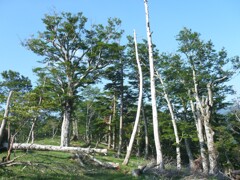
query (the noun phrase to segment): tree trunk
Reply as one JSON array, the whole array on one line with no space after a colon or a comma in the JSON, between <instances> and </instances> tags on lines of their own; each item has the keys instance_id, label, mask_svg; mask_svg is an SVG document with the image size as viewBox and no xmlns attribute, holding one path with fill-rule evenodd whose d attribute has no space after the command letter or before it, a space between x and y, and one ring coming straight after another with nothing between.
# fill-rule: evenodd
<instances>
[{"instance_id":1,"label":"tree trunk","mask_svg":"<svg viewBox=\"0 0 240 180\"><path fill-rule=\"evenodd\" d=\"M145 153L144 157L147 161L148 158L149 152L149 145L148 130L148 124L146 116L145 115L144 109L143 105L141 109L142 111L142 115L144 123L144 129L145 143Z\"/></svg>"},{"instance_id":2,"label":"tree trunk","mask_svg":"<svg viewBox=\"0 0 240 180\"><path fill-rule=\"evenodd\" d=\"M34 129L37 118L38 117L35 117L32 123L32 125L29 133L28 138L26 142L27 143L29 143L30 139L32 139L31 143L34 143Z\"/></svg>"},{"instance_id":3,"label":"tree trunk","mask_svg":"<svg viewBox=\"0 0 240 180\"><path fill-rule=\"evenodd\" d=\"M146 17L146 26L147 32L148 46L149 56L150 74L151 93L152 110L153 124L154 138L156 151L157 163L159 169L164 169L163 157L162 153L160 140L159 135L159 127L157 113L156 96L154 72L154 66L153 53L152 40L151 36L150 27L148 5L148 1L146 0L144 0L145 9Z\"/></svg>"},{"instance_id":4,"label":"tree trunk","mask_svg":"<svg viewBox=\"0 0 240 180\"><path fill-rule=\"evenodd\" d=\"M72 122L72 129L73 127L72 138L70 138L74 141L75 141L79 140L78 127L78 122L76 118L74 118Z\"/></svg>"},{"instance_id":5,"label":"tree trunk","mask_svg":"<svg viewBox=\"0 0 240 180\"><path fill-rule=\"evenodd\" d=\"M163 87L163 91L165 100L166 100L167 104L171 117L173 127L174 131L176 146L176 153L177 165L177 169L180 170L181 168L181 158L180 145L180 141L179 139L177 126L176 121L176 117L174 113L173 107L169 97L166 89L165 84L160 74L156 71L157 76L160 81L160 82Z\"/></svg>"},{"instance_id":6,"label":"tree trunk","mask_svg":"<svg viewBox=\"0 0 240 180\"><path fill-rule=\"evenodd\" d=\"M217 162L217 154L214 143L214 133L208 121L206 119L204 122L205 131L207 140L208 153L209 159L209 172L210 174L214 174L218 173Z\"/></svg>"},{"instance_id":7,"label":"tree trunk","mask_svg":"<svg viewBox=\"0 0 240 180\"><path fill-rule=\"evenodd\" d=\"M79 152L92 153L97 152L95 153L100 153L107 154L107 149L100 149L90 148L72 147L65 147L61 146L45 145L33 144L17 143L13 143L13 149L20 150L37 150L54 151L72 152Z\"/></svg>"},{"instance_id":8,"label":"tree trunk","mask_svg":"<svg viewBox=\"0 0 240 180\"><path fill-rule=\"evenodd\" d=\"M92 140L92 135L91 126L92 118L94 117L95 113L96 112L92 110L92 105L94 105L90 103L90 104L87 105L86 120L85 136L85 137L87 144L91 144Z\"/></svg>"},{"instance_id":9,"label":"tree trunk","mask_svg":"<svg viewBox=\"0 0 240 180\"><path fill-rule=\"evenodd\" d=\"M207 145L208 149L209 161L210 164L209 165L210 170L209 171L210 174L216 174L218 173L217 160L217 151L214 144L214 131L213 131L211 126L209 122L210 122L211 118L213 103L213 102L212 83L208 83L207 86L208 93L208 97L205 101L205 112L206 114L204 119L205 135L206 133Z\"/></svg>"},{"instance_id":10,"label":"tree trunk","mask_svg":"<svg viewBox=\"0 0 240 180\"><path fill-rule=\"evenodd\" d=\"M111 145L112 142L112 131L111 133L112 129L112 126L111 128L112 124L112 115L109 116L108 129L108 149L112 149L111 148L112 143Z\"/></svg>"},{"instance_id":11,"label":"tree trunk","mask_svg":"<svg viewBox=\"0 0 240 180\"><path fill-rule=\"evenodd\" d=\"M119 158L121 154L122 145L122 143L123 139L122 141L123 127L123 87L124 81L123 77L124 79L123 74L123 64L121 59L121 88L120 103L120 112L119 127L119 139L118 150L117 154Z\"/></svg>"},{"instance_id":12,"label":"tree trunk","mask_svg":"<svg viewBox=\"0 0 240 180\"><path fill-rule=\"evenodd\" d=\"M89 113L90 109L89 111L90 107L87 105L86 120L85 136L85 141L86 139L87 144L90 144L90 127L91 119L89 117Z\"/></svg>"},{"instance_id":13,"label":"tree trunk","mask_svg":"<svg viewBox=\"0 0 240 180\"><path fill-rule=\"evenodd\" d=\"M194 160L190 146L189 139L190 138L184 138L185 146L187 153L189 161L189 166L191 170L194 170ZM184 119L187 123L187 112L186 101L183 100L183 98L181 98L182 105L184 110Z\"/></svg>"},{"instance_id":14,"label":"tree trunk","mask_svg":"<svg viewBox=\"0 0 240 180\"><path fill-rule=\"evenodd\" d=\"M141 123L138 123L137 133L136 144L137 149L136 156L136 157L140 157L141 155L141 146L140 148L141 142Z\"/></svg>"},{"instance_id":15,"label":"tree trunk","mask_svg":"<svg viewBox=\"0 0 240 180\"><path fill-rule=\"evenodd\" d=\"M61 131L61 147L68 147L70 143L70 137L69 139L70 133L70 126L71 110L71 104L70 102L66 102L66 103L63 115L63 119Z\"/></svg>"},{"instance_id":16,"label":"tree trunk","mask_svg":"<svg viewBox=\"0 0 240 180\"><path fill-rule=\"evenodd\" d=\"M195 122L196 127L197 131L198 138L199 142L200 149L200 153L202 161L203 172L204 174L208 174L208 169L209 171L208 165L208 161L206 153L204 137L203 131L203 127L201 118L199 116L199 112L197 113L195 109L195 107L192 100L190 100L191 109L192 111Z\"/></svg>"},{"instance_id":17,"label":"tree trunk","mask_svg":"<svg viewBox=\"0 0 240 180\"><path fill-rule=\"evenodd\" d=\"M195 113L197 120L196 126L197 126L198 135L200 146L200 150L202 159L203 173L208 174L209 168L208 166L209 162L207 158L205 146L204 135L203 125L204 117L204 108L202 105L202 103L199 96L199 90L195 67L194 68L194 64L192 64L192 74L194 86L194 97L196 101L197 112L196 110ZM192 101L192 105L195 111L195 109Z\"/></svg>"},{"instance_id":18,"label":"tree trunk","mask_svg":"<svg viewBox=\"0 0 240 180\"><path fill-rule=\"evenodd\" d=\"M168 97L168 95L166 92L164 96L167 102L169 110L171 115L172 123L174 131L175 138L176 144L176 153L177 165L177 169L181 169L181 158L180 145L180 141L179 139L177 127L175 115L174 114L172 105Z\"/></svg>"},{"instance_id":19,"label":"tree trunk","mask_svg":"<svg viewBox=\"0 0 240 180\"><path fill-rule=\"evenodd\" d=\"M3 141L4 131L6 127L8 115L9 113L10 100L13 93L13 91L10 91L7 99L5 110L4 116L1 124L0 131L0 146L3 142L1 141Z\"/></svg>"},{"instance_id":20,"label":"tree trunk","mask_svg":"<svg viewBox=\"0 0 240 180\"><path fill-rule=\"evenodd\" d=\"M188 138L184 138L185 145L187 153L189 160L189 166L191 170L194 170L194 161L192 153L189 142L189 139Z\"/></svg>"},{"instance_id":21,"label":"tree trunk","mask_svg":"<svg viewBox=\"0 0 240 180\"><path fill-rule=\"evenodd\" d=\"M113 140L112 145L113 143L112 147L113 145L113 150L115 150L116 146L116 93L114 93L113 102L113 122L114 126L113 131Z\"/></svg>"},{"instance_id":22,"label":"tree trunk","mask_svg":"<svg viewBox=\"0 0 240 180\"><path fill-rule=\"evenodd\" d=\"M136 58L138 67L139 79L139 94L138 105L137 112L136 116L133 130L131 136L129 144L127 148L127 152L125 158L123 162L124 165L127 165L129 161L131 153L134 140L136 135L139 122L141 109L142 102L143 86L143 79L141 66L138 54L138 50L137 43L136 34L134 30L134 38L135 46Z\"/></svg>"}]
</instances>

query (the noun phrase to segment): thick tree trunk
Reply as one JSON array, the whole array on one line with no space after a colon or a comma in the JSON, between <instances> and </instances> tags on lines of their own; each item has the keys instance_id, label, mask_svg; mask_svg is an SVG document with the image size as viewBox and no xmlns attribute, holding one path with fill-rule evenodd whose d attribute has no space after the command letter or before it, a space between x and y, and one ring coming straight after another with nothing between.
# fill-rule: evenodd
<instances>
[{"instance_id":1,"label":"thick tree trunk","mask_svg":"<svg viewBox=\"0 0 240 180\"><path fill-rule=\"evenodd\" d=\"M74 118L72 122L72 129L73 127L72 138L71 139L75 141L79 140L78 127L78 122L76 118Z\"/></svg>"},{"instance_id":2,"label":"thick tree trunk","mask_svg":"<svg viewBox=\"0 0 240 180\"><path fill-rule=\"evenodd\" d=\"M208 174L209 169L208 165L209 163L206 153L204 137L203 120L204 122L204 108L202 105L202 103L199 96L199 90L195 67L194 68L194 64L192 64L192 71L194 87L194 95L196 102L197 111L196 112L192 100L191 103L192 109L194 109L195 119L196 117L196 123L198 134L199 141L200 145L200 151L202 159L203 173Z\"/></svg>"},{"instance_id":3,"label":"thick tree trunk","mask_svg":"<svg viewBox=\"0 0 240 180\"><path fill-rule=\"evenodd\" d=\"M200 152L202 160L203 172L204 174L208 174L209 169L208 166L208 161L206 149L205 147L206 145L204 140L203 127L202 121L200 117L199 117L197 121L198 136L200 148Z\"/></svg>"},{"instance_id":4,"label":"thick tree trunk","mask_svg":"<svg viewBox=\"0 0 240 180\"><path fill-rule=\"evenodd\" d=\"M207 85L208 94L208 98L206 98L205 103L205 112L204 123L205 131L207 142L208 151L209 161L209 172L210 174L214 174L218 173L217 160L217 151L215 147L214 140L214 131L213 131L211 126L209 122L210 122L211 118L213 103L213 95L211 87L212 85L213 84L209 83Z\"/></svg>"},{"instance_id":5,"label":"thick tree trunk","mask_svg":"<svg viewBox=\"0 0 240 180\"><path fill-rule=\"evenodd\" d=\"M146 17L146 24L147 34L148 44L149 56L150 74L151 93L152 110L153 124L154 138L156 151L157 163L159 169L164 169L163 157L162 153L160 140L159 133L159 128L157 112L155 85L155 80L154 76L155 76L154 72L154 68L153 51L151 34L150 27L148 5L148 1L146 0L144 0L145 9Z\"/></svg>"},{"instance_id":6,"label":"thick tree trunk","mask_svg":"<svg viewBox=\"0 0 240 180\"><path fill-rule=\"evenodd\" d=\"M6 127L8 115L9 113L10 100L13 93L13 91L10 91L7 99L5 110L4 116L1 124L0 131L0 147L3 142L1 141L3 141L4 131Z\"/></svg>"},{"instance_id":7,"label":"thick tree trunk","mask_svg":"<svg viewBox=\"0 0 240 180\"><path fill-rule=\"evenodd\" d=\"M63 119L61 131L61 146L64 147L68 147L70 143L70 126L71 110L71 106L69 102L66 102L66 103L63 115Z\"/></svg>"},{"instance_id":8,"label":"thick tree trunk","mask_svg":"<svg viewBox=\"0 0 240 180\"><path fill-rule=\"evenodd\" d=\"M197 131L198 138L199 142L200 149L200 153L202 161L203 173L208 174L208 169L209 171L208 165L208 161L206 153L204 137L203 131L203 127L201 118L199 116L199 112L197 113L195 109L195 107L192 100L190 100L191 109L192 111L195 122L196 127Z\"/></svg>"},{"instance_id":9,"label":"thick tree trunk","mask_svg":"<svg viewBox=\"0 0 240 180\"><path fill-rule=\"evenodd\" d=\"M134 140L136 135L139 122L141 110L142 101L143 87L143 79L141 66L138 54L138 49L137 45L136 34L134 30L134 38L135 46L136 58L138 67L139 79L139 94L138 105L137 112L136 116L133 130L131 136L129 144L127 148L127 152L125 158L123 162L124 165L127 165L129 161L131 153Z\"/></svg>"},{"instance_id":10,"label":"thick tree trunk","mask_svg":"<svg viewBox=\"0 0 240 180\"><path fill-rule=\"evenodd\" d=\"M208 121L206 119L204 122L205 131L207 140L208 153L209 159L209 172L210 174L214 174L218 173L217 162L217 152L215 148L214 141L214 133Z\"/></svg>"},{"instance_id":11,"label":"thick tree trunk","mask_svg":"<svg viewBox=\"0 0 240 180\"><path fill-rule=\"evenodd\" d=\"M92 153L97 152L95 153L100 153L107 154L107 149L100 149L90 148L72 147L66 147L60 146L46 145L32 144L28 144L22 143L24 144L18 143L13 143L13 149L20 150L38 150L51 151L55 151L72 152L79 152Z\"/></svg>"}]
</instances>

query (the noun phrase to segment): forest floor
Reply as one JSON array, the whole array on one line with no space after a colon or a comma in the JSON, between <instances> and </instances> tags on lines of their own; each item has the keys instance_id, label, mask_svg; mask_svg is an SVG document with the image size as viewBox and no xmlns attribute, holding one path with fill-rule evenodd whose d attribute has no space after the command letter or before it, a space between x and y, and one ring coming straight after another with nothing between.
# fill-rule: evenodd
<instances>
[{"instance_id":1,"label":"forest floor","mask_svg":"<svg viewBox=\"0 0 240 180\"><path fill-rule=\"evenodd\" d=\"M137 177L132 177L132 170L136 169L140 165L149 163L142 158L132 157L129 162L128 166L121 165L123 158L114 158L114 152L109 151L107 155L96 155L95 157L101 161L106 162L110 162L119 163L120 169L108 169L91 164L85 164L84 167L80 165L79 161L73 158L73 154L65 152L43 151L22 151L18 150L13 152L11 156L11 159L18 157L11 166L0 166L0 179L50 179L65 179L102 180L109 180L120 179L124 180L139 179L184 179L188 180L197 179L220 179L217 177L206 177L200 174L192 174L186 169L181 171L177 171L173 168L166 168L166 171L160 175L152 174L147 173ZM36 143L41 144L58 145L58 140L47 139L49 140L36 141ZM0 153L0 158L7 155L5 151L4 153Z\"/></svg>"}]
</instances>

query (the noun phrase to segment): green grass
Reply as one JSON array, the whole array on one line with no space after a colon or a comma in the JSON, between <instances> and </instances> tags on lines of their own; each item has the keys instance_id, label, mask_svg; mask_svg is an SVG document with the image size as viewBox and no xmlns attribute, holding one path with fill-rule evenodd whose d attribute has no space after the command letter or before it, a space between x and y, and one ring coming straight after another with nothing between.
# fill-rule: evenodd
<instances>
[{"instance_id":1,"label":"green grass","mask_svg":"<svg viewBox=\"0 0 240 180\"><path fill-rule=\"evenodd\" d=\"M25 151L18 150L13 152L11 156L11 159L18 157L14 162L20 163L7 167L0 167L0 179L63 179L81 179L92 180L98 179L102 180L123 179L136 179L130 175L131 170L137 167L137 160L136 160L128 166L121 166L123 159L119 159L114 157L114 152L110 151L107 156L103 155L96 155L96 158L102 161L114 162L120 164L120 170L110 169L106 169L101 167L88 164L87 163L85 167L81 167L78 161L72 159L72 154L66 152L44 151L37 151L33 150L25 152ZM34 142L38 144L59 145L60 139L39 139ZM79 143L74 142L71 146L79 146ZM0 154L1 160L3 156L6 156L6 152Z\"/></svg>"},{"instance_id":2,"label":"green grass","mask_svg":"<svg viewBox=\"0 0 240 180\"><path fill-rule=\"evenodd\" d=\"M14 162L22 163L6 167L0 167L0 179L39 179L66 179L101 180L112 180L117 179L121 180L148 179L180 179L189 174L185 172L177 172L172 169L168 170L168 174L164 174L163 176L159 177L152 175L146 174L141 176L137 178L131 175L132 170L137 168L139 165L143 165L148 163L143 158L133 157L130 160L128 166L123 166L122 163L124 158L116 158L113 156L117 153L109 150L108 155L95 155L96 158L102 161L109 162L119 163L120 167L120 170L112 169L107 169L97 166L90 164L85 164L85 167L80 166L80 163L76 160L72 159L72 154L66 152L44 151L29 151L27 152L18 150L12 153L11 158L18 157ZM34 143L42 144L59 145L59 139L42 139L37 141ZM0 153L0 158L7 155L5 151L4 153ZM79 146L79 143L74 142L71 146Z\"/></svg>"},{"instance_id":3,"label":"green grass","mask_svg":"<svg viewBox=\"0 0 240 180\"><path fill-rule=\"evenodd\" d=\"M93 165L87 165L85 168L81 167L77 161L71 159L72 155L71 153L60 152L46 151L30 151L26 152L20 151L16 151L14 156L22 156L15 161L17 162L21 162L21 165L15 165L8 167L0 167L0 179L110 179L133 179L129 174L125 174L123 170L115 170L105 169L101 167L91 166ZM2 153L0 157L3 157Z\"/></svg>"}]
</instances>

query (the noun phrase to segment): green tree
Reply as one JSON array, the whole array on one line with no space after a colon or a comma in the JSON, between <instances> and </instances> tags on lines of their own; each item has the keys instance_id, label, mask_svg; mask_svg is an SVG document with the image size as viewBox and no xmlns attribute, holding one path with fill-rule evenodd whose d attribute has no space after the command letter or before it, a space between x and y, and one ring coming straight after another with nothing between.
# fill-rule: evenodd
<instances>
[{"instance_id":1,"label":"green tree","mask_svg":"<svg viewBox=\"0 0 240 180\"><path fill-rule=\"evenodd\" d=\"M73 112L73 108L74 100L81 87L94 82L99 78L101 71L119 56L119 47L118 42L121 37L122 31L117 29L122 22L118 19L109 19L106 26L100 25L102 24L87 26L87 18L80 13L74 15L70 13L60 13L62 14L46 15L43 20L46 30L38 33L38 37L32 37L25 42L24 45L36 54L44 57L44 59L39 62L46 65L42 68L50 78L53 83L59 90L62 101L62 113L63 119L61 133L61 146L68 146L69 144L71 116Z\"/></svg>"},{"instance_id":2,"label":"green tree","mask_svg":"<svg viewBox=\"0 0 240 180\"><path fill-rule=\"evenodd\" d=\"M214 114L216 114L219 106L219 102L221 105L227 94L231 92L229 87L225 84L232 76L233 72L229 71L225 69L226 65L231 61L227 56L227 53L225 49L223 49L218 52L214 49L214 44L210 41L205 42L200 39L200 34L196 32L193 32L189 29L185 28L181 30L177 37L179 44L179 52L181 52L184 60L190 70L187 76L191 81L188 80L189 88L191 92L192 110L196 121L196 125L201 149L201 155L203 159L203 165L204 173L208 173L208 165L209 167L209 173L214 174L218 172L217 161L217 155L218 153L214 143L214 134L213 123L216 119ZM207 153L205 152L204 147L205 143L207 147ZM206 142L204 137L204 136L206 137Z\"/></svg>"},{"instance_id":3,"label":"green tree","mask_svg":"<svg viewBox=\"0 0 240 180\"><path fill-rule=\"evenodd\" d=\"M15 127L18 127L18 131L23 130L20 128L24 126L17 126L17 123L21 122L23 125L23 120L28 119L30 115L29 106L27 106L28 102L28 101L25 97L27 93L31 90L32 87L31 82L28 78L15 71L10 70L8 71L4 71L1 73L1 77L2 81L0 83L0 91L3 97L7 98L8 95L7 107L6 107L3 120L1 124L0 133L0 145L3 137L3 133L5 130L7 122L8 122L8 135L10 139L10 118L13 122L16 118L17 120L14 124ZM12 117L8 117L8 114L12 115L10 116ZM14 96L11 98L11 102L10 99L11 96Z\"/></svg>"}]
</instances>

